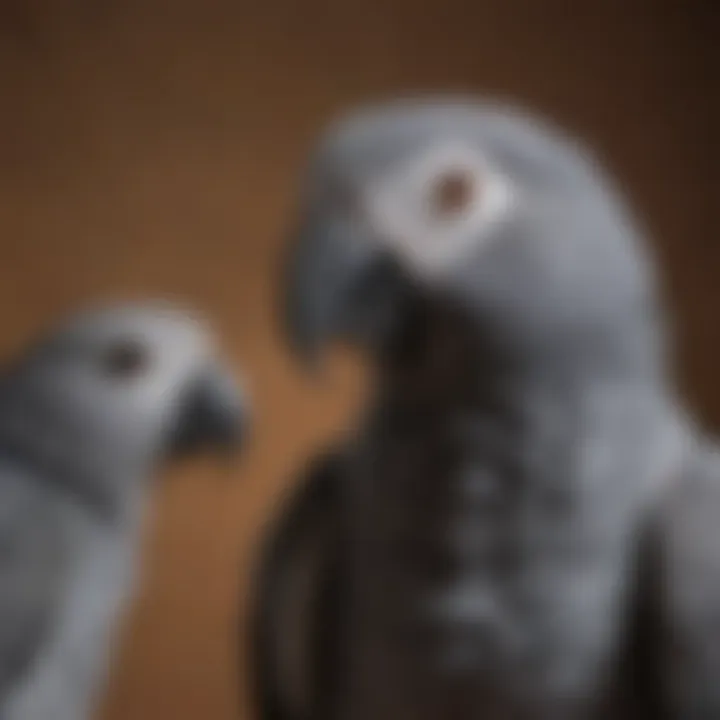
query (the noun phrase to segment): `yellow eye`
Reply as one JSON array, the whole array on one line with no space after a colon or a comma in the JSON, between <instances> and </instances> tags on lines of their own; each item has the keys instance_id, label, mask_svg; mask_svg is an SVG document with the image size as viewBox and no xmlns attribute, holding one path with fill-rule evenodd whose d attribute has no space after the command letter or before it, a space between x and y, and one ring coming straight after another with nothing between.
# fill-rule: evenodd
<instances>
[{"instance_id":1,"label":"yellow eye","mask_svg":"<svg viewBox=\"0 0 720 720\"><path fill-rule=\"evenodd\" d=\"M107 376L113 379L123 380L135 378L145 372L150 364L150 356L147 348L142 342L135 339L128 338L115 341L103 351L100 359L102 372Z\"/></svg>"},{"instance_id":2,"label":"yellow eye","mask_svg":"<svg viewBox=\"0 0 720 720\"><path fill-rule=\"evenodd\" d=\"M443 172L433 181L430 193L430 210L433 217L442 220L452 219L469 209L476 197L478 190L478 180L472 172L463 168L452 168Z\"/></svg>"}]
</instances>

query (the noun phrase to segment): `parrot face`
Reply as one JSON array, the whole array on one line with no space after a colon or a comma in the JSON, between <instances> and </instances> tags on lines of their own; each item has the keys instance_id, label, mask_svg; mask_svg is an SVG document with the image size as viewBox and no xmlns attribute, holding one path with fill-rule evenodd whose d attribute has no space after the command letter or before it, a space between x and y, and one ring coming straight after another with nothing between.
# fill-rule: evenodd
<instances>
[{"instance_id":1,"label":"parrot face","mask_svg":"<svg viewBox=\"0 0 720 720\"><path fill-rule=\"evenodd\" d=\"M628 325L617 318L653 315L652 276L635 241L632 221L592 157L574 141L536 120L509 109L484 103L423 100L398 102L354 114L326 132L312 160L307 185L301 201L301 222L292 243L287 275L286 315L288 330L296 349L312 357L330 336L363 340L378 348L408 319L410 309L441 303L452 307L487 345L524 357L567 343L592 347L593 341Z\"/></svg>"},{"instance_id":2,"label":"parrot face","mask_svg":"<svg viewBox=\"0 0 720 720\"><path fill-rule=\"evenodd\" d=\"M246 405L231 374L218 360L210 336L202 321L167 305L157 304L116 306L88 311L68 319L13 364L0 383L2 436L9 449L25 456L36 457L54 471L88 485L104 485L110 477L127 478L146 475L162 459L213 446L231 448L239 445L246 423Z\"/></svg>"}]
</instances>

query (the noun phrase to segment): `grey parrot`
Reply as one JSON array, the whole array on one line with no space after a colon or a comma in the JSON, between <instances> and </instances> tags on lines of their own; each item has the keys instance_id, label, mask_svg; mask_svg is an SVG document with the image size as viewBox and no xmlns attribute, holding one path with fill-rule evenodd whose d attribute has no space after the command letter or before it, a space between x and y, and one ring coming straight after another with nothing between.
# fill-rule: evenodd
<instances>
[{"instance_id":1,"label":"grey parrot","mask_svg":"<svg viewBox=\"0 0 720 720\"><path fill-rule=\"evenodd\" d=\"M212 448L236 450L249 420L241 384L219 358L209 326L200 318L162 301L110 305L89 309L64 319L4 367L0 376L0 720L86 720L91 717L110 666L116 627L133 594L142 521L160 464L173 457Z\"/></svg>"},{"instance_id":2,"label":"grey parrot","mask_svg":"<svg viewBox=\"0 0 720 720\"><path fill-rule=\"evenodd\" d=\"M525 109L482 99L414 98L358 109L330 124L311 157L285 267L282 312L290 344L303 363L315 369L330 338L359 345L369 362L369 399L359 426L310 463L263 539L252 606L250 654L256 705L261 720L582 720L606 718L720 719L720 465L712 441L691 419L673 384L671 347L662 293L640 221L609 172L585 143Z\"/></svg>"}]
</instances>

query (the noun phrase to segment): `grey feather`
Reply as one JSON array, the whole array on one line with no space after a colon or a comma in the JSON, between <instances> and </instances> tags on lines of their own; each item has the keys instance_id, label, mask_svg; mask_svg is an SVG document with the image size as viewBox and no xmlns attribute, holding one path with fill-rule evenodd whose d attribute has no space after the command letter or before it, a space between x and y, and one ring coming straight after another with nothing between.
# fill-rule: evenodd
<instances>
[{"instance_id":1,"label":"grey feather","mask_svg":"<svg viewBox=\"0 0 720 720\"><path fill-rule=\"evenodd\" d=\"M506 720L585 720L610 717L654 718L669 702L651 681L630 693L628 662L639 636L659 639L659 652L640 654L652 665L671 655L660 626L673 618L695 638L691 696L708 695L720 675L717 664L703 661L711 617L691 610L688 598L669 600L661 585L650 587L647 547L668 539L672 523L663 521L675 483L689 473L694 433L673 387L665 310L640 221L598 158L578 140L530 114L482 101L429 99L391 103L342 118L320 141L301 192L301 223L292 245L284 289L288 337L304 359L317 354L327 338L355 341L368 353L373 383L366 419L356 431L337 477L347 594L338 612L346 633L334 652L344 660L330 720ZM680 576L687 559L699 552L693 535L690 549L662 555L663 573L672 561L673 588L696 586ZM636 623L643 602L664 619L647 632ZM465 177L459 196L443 195L460 173ZM317 718L312 707L297 708L285 717ZM680 711L673 717L713 717ZM703 602L713 599L698 585Z\"/></svg>"},{"instance_id":2,"label":"grey feather","mask_svg":"<svg viewBox=\"0 0 720 720\"><path fill-rule=\"evenodd\" d=\"M256 572L256 588L252 603L250 643L242 648L253 656L250 673L263 720L325 718L335 699L336 682L340 676L339 640L342 635L343 547L340 517L340 502L344 462L340 454L324 455L308 468L297 489L285 501L277 522L272 522L267 529Z\"/></svg>"},{"instance_id":3,"label":"grey feather","mask_svg":"<svg viewBox=\"0 0 720 720\"><path fill-rule=\"evenodd\" d=\"M0 473L3 500L0 512L0 573L3 591L0 600L0 695L4 696L14 684L22 678L46 636L47 628L52 625L63 590L67 539L63 534L55 508L47 500L44 487L15 464L3 461Z\"/></svg>"},{"instance_id":4,"label":"grey feather","mask_svg":"<svg viewBox=\"0 0 720 720\"><path fill-rule=\"evenodd\" d=\"M662 627L667 643L664 659L665 679L674 716L686 720L701 720L720 717L720 523L720 456L716 447L699 437L695 452L684 472L677 477L661 515L661 535L664 563L662 594L665 621Z\"/></svg>"},{"instance_id":5,"label":"grey feather","mask_svg":"<svg viewBox=\"0 0 720 720\"><path fill-rule=\"evenodd\" d=\"M232 441L244 409L241 397L216 357L210 333L200 320L164 304L138 304L103 308L76 315L59 325L7 367L0 380L0 719L5 720L84 720L91 717L113 659L117 629L135 588L141 524L160 462L177 451L176 440L190 422L197 440L197 387L223 387L223 396L216 396L205 442Z\"/></svg>"}]
</instances>

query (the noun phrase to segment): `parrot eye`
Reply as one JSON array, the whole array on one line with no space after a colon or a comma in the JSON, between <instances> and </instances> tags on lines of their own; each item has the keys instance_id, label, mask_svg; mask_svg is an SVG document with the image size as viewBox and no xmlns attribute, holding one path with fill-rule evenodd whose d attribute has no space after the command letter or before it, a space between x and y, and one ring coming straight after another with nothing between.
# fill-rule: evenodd
<instances>
[{"instance_id":1,"label":"parrot eye","mask_svg":"<svg viewBox=\"0 0 720 720\"><path fill-rule=\"evenodd\" d=\"M476 249L484 246L495 234L495 227L507 217L514 200L514 190L509 180L476 148L463 142L451 142L440 145L409 159L398 169L378 178L370 188L369 207L373 228L380 242L387 244L400 260L414 271L429 276L438 276L457 266Z\"/></svg>"},{"instance_id":2,"label":"parrot eye","mask_svg":"<svg viewBox=\"0 0 720 720\"><path fill-rule=\"evenodd\" d=\"M140 341L133 339L124 339L115 342L105 349L101 357L101 366L104 374L113 379L131 379L141 374L149 367L150 359L146 346Z\"/></svg>"},{"instance_id":3,"label":"parrot eye","mask_svg":"<svg viewBox=\"0 0 720 720\"><path fill-rule=\"evenodd\" d=\"M478 180L471 171L461 168L452 168L443 172L433 180L430 192L430 207L433 217L440 219L450 219L466 211L471 205L475 197L478 187Z\"/></svg>"}]
</instances>

